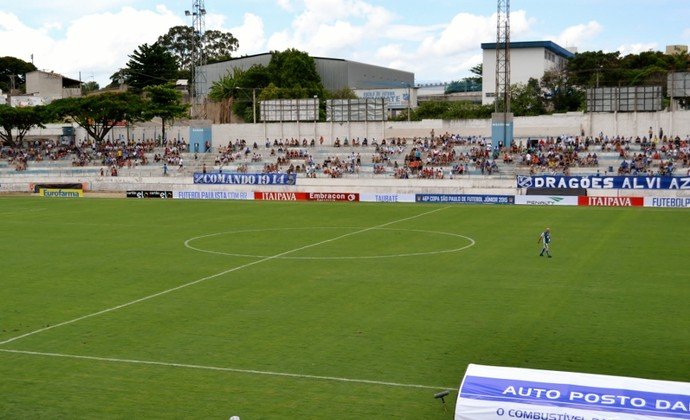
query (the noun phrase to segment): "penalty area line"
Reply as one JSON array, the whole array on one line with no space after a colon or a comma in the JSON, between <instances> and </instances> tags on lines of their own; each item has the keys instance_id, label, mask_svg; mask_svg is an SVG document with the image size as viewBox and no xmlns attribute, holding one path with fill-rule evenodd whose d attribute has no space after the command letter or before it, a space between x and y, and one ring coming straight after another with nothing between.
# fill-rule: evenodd
<instances>
[{"instance_id":1,"label":"penalty area line","mask_svg":"<svg viewBox=\"0 0 690 420\"><path fill-rule=\"evenodd\" d=\"M142 360L80 355L7 349L0 349L0 352L4 353L48 357L94 361L112 363L143 365L169 367L235 373L253 375L259 375L314 380L342 382L381 386L405 388L430 389L434 390L445 389L451 390L455 387L432 386L416 384L411 384L382 381L315 375L245 369L201 365L181 363L150 361Z\"/></svg>"}]
</instances>

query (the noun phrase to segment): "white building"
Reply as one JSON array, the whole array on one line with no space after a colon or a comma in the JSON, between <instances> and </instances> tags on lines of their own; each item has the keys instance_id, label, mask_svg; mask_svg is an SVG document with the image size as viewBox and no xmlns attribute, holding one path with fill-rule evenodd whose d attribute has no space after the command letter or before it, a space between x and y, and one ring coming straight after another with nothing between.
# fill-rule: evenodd
<instances>
[{"instance_id":1,"label":"white building","mask_svg":"<svg viewBox=\"0 0 690 420\"><path fill-rule=\"evenodd\" d=\"M572 52L550 41L530 41L526 42L510 42L510 84L526 84L530 78L540 79L546 71L564 68L567 60L575 56ZM495 96L496 73L496 43L482 43L483 57L482 92L482 104L493 104Z\"/></svg>"},{"instance_id":2,"label":"white building","mask_svg":"<svg viewBox=\"0 0 690 420\"><path fill-rule=\"evenodd\" d=\"M36 96L42 98L45 104L57 99L72 97L77 97L81 96L81 81L65 77L59 74L52 72L47 72L38 70L26 73L26 88L27 96Z\"/></svg>"},{"instance_id":3,"label":"white building","mask_svg":"<svg viewBox=\"0 0 690 420\"><path fill-rule=\"evenodd\" d=\"M688 46L686 45L667 45L666 48L666 54L669 55L679 55L683 53L688 53Z\"/></svg>"}]
</instances>

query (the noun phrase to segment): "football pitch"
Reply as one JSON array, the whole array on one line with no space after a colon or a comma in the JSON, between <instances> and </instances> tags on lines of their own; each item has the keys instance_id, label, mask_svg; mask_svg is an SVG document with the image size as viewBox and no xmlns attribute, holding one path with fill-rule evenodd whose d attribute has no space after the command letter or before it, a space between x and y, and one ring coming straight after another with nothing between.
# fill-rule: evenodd
<instances>
[{"instance_id":1,"label":"football pitch","mask_svg":"<svg viewBox=\"0 0 690 420\"><path fill-rule=\"evenodd\" d=\"M354 203L316 203L95 199L52 199L33 197L1 197L0 206L0 418L265 418L377 418L452 419L458 386L469 363L606 374L681 381L690 379L690 214L687 210L661 209ZM547 227L551 227L553 258L539 257L538 236ZM433 394L449 388L447 413Z\"/></svg>"}]
</instances>

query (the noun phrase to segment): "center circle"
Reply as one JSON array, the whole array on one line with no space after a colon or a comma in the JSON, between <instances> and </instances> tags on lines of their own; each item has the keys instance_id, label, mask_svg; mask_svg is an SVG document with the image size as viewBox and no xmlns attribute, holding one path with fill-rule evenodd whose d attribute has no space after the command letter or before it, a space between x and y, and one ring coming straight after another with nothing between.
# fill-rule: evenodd
<instances>
[{"instance_id":1,"label":"center circle","mask_svg":"<svg viewBox=\"0 0 690 420\"><path fill-rule=\"evenodd\" d=\"M185 247L199 252L237 257L258 258L268 258L294 260L345 260L368 259L395 258L399 257L422 256L458 252L474 246L476 242L472 238L462 235L448 232L412 229L378 228L363 229L355 227L286 227L282 228L248 229L219 232L190 238L183 243ZM403 252L391 254L365 255L312 256L290 256L289 254L347 237L374 231L405 232L415 234L436 235L462 239L466 243L462 246L419 252ZM219 237L226 235L296 231L327 230L353 230L339 236L279 253L275 255L266 255L232 252L225 252L193 245L193 243L205 239Z\"/></svg>"}]
</instances>

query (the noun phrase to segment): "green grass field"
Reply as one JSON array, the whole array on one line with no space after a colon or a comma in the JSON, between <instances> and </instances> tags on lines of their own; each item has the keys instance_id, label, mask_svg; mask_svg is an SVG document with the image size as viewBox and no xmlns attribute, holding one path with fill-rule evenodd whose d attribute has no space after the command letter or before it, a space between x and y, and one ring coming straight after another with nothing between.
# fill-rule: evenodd
<instances>
[{"instance_id":1,"label":"green grass field","mask_svg":"<svg viewBox=\"0 0 690 420\"><path fill-rule=\"evenodd\" d=\"M468 363L596 373L682 381L690 379L690 288L688 272L690 213L685 210L513 206L509 207L405 204L163 201L2 197L0 201L0 418L227 418L238 414L243 420L265 418L451 418L459 384ZM552 230L554 259L539 258L538 234L548 225ZM447 388L452 390L446 414L433 394Z\"/></svg>"}]
</instances>

